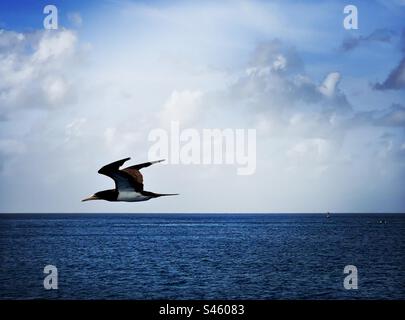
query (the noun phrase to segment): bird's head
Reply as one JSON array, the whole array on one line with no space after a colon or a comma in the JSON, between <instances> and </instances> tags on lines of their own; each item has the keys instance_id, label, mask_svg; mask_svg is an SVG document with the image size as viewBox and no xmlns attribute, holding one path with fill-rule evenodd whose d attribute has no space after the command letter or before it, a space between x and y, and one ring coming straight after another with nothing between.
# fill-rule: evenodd
<instances>
[{"instance_id":1,"label":"bird's head","mask_svg":"<svg viewBox=\"0 0 405 320\"><path fill-rule=\"evenodd\" d=\"M102 199L98 196L98 192L94 194L89 197L86 198L82 200L82 202L87 201L94 200L98 200Z\"/></svg>"},{"instance_id":2,"label":"bird's head","mask_svg":"<svg viewBox=\"0 0 405 320\"><path fill-rule=\"evenodd\" d=\"M116 200L117 196L117 191L115 190L103 190L105 191L101 191L97 192L91 196L82 200L83 203L83 201L98 200L103 200L112 201Z\"/></svg>"}]
</instances>

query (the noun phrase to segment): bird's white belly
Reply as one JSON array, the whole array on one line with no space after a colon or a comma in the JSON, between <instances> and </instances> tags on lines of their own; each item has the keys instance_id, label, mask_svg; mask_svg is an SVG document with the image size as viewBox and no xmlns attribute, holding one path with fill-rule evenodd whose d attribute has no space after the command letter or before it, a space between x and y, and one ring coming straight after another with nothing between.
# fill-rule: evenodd
<instances>
[{"instance_id":1,"label":"bird's white belly","mask_svg":"<svg viewBox=\"0 0 405 320\"><path fill-rule=\"evenodd\" d=\"M130 191L119 191L117 199L119 201L133 202L144 201L149 200L150 198L149 196L145 196L139 193Z\"/></svg>"}]
</instances>

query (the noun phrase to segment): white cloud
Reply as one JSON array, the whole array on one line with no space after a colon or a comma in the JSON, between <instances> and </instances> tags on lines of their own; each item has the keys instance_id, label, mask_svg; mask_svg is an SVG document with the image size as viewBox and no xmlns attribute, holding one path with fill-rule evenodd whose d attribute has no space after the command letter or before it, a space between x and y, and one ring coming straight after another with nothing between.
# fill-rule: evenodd
<instances>
[{"instance_id":1,"label":"white cloud","mask_svg":"<svg viewBox=\"0 0 405 320\"><path fill-rule=\"evenodd\" d=\"M164 104L162 111L159 113L159 117L162 123L165 124L169 123L172 121L177 121L184 125L188 125L193 124L196 120L198 116L201 112L202 104L202 91L194 91L186 90L180 91L174 90L169 98Z\"/></svg>"},{"instance_id":2,"label":"white cloud","mask_svg":"<svg viewBox=\"0 0 405 320\"><path fill-rule=\"evenodd\" d=\"M3 50L10 50L10 48L12 48L19 47L25 39L25 37L23 33L19 33L14 31L7 31L3 29L0 29L0 53L2 49Z\"/></svg>"},{"instance_id":3,"label":"white cloud","mask_svg":"<svg viewBox=\"0 0 405 320\"><path fill-rule=\"evenodd\" d=\"M42 84L42 90L47 102L51 105L57 105L64 102L66 97L68 93L69 88L68 85L64 79L60 77L54 77L50 76L45 78Z\"/></svg>"},{"instance_id":4,"label":"white cloud","mask_svg":"<svg viewBox=\"0 0 405 320\"><path fill-rule=\"evenodd\" d=\"M75 27L81 27L83 23L83 20L81 14L77 12L72 12L68 13L68 19L72 24Z\"/></svg>"},{"instance_id":5,"label":"white cloud","mask_svg":"<svg viewBox=\"0 0 405 320\"><path fill-rule=\"evenodd\" d=\"M72 55L75 51L77 38L75 34L71 31L67 30L63 30L59 32L50 31L46 30L42 35L40 40L36 46L36 50L32 56L32 61L35 62L45 63L54 60L60 63L61 61L57 59L63 59Z\"/></svg>"},{"instance_id":6,"label":"white cloud","mask_svg":"<svg viewBox=\"0 0 405 320\"><path fill-rule=\"evenodd\" d=\"M104 132L105 144L109 154L113 156L120 157L124 157L128 156L128 152L132 154L133 150L139 150L137 145L141 140L141 136L137 130L131 131L127 131L113 127L107 127Z\"/></svg>"},{"instance_id":7,"label":"white cloud","mask_svg":"<svg viewBox=\"0 0 405 320\"><path fill-rule=\"evenodd\" d=\"M0 41L4 46L8 46L7 50L0 50L0 97L1 111L3 115L9 113L18 108L47 108L55 105L62 106L70 101L73 95L71 87L67 78L75 71L72 67L72 61L75 57L77 39L75 34L67 29L59 31L40 31L23 35L10 31L4 31L0 33Z\"/></svg>"},{"instance_id":8,"label":"white cloud","mask_svg":"<svg viewBox=\"0 0 405 320\"><path fill-rule=\"evenodd\" d=\"M294 163L302 161L309 161L313 164L323 163L328 162L333 155L332 151L335 151L328 140L320 138L315 138L311 139L306 139L296 144L288 150L286 154L290 158L288 159Z\"/></svg>"},{"instance_id":9,"label":"white cloud","mask_svg":"<svg viewBox=\"0 0 405 320\"><path fill-rule=\"evenodd\" d=\"M87 118L77 118L79 119L75 119L71 122L66 125L65 128L66 141L73 139L81 138L83 135L83 129L87 122Z\"/></svg>"},{"instance_id":10,"label":"white cloud","mask_svg":"<svg viewBox=\"0 0 405 320\"><path fill-rule=\"evenodd\" d=\"M327 97L331 97L335 95L336 89L341 77L339 73L337 72L332 72L327 75L319 89L320 92Z\"/></svg>"}]
</instances>

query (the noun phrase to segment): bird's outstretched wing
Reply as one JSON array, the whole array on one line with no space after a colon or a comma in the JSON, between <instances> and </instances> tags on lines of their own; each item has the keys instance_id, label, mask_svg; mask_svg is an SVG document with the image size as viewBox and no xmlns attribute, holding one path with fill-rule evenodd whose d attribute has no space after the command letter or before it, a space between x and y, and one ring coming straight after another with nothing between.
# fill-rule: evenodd
<instances>
[{"instance_id":1,"label":"bird's outstretched wing","mask_svg":"<svg viewBox=\"0 0 405 320\"><path fill-rule=\"evenodd\" d=\"M165 160L158 160L156 161L152 161L139 164L128 167L121 170L122 171L127 173L132 176L132 177L137 184L142 188L141 191L143 191L143 176L139 170L143 168L151 166L153 164L158 163L163 161Z\"/></svg>"},{"instance_id":2,"label":"bird's outstretched wing","mask_svg":"<svg viewBox=\"0 0 405 320\"><path fill-rule=\"evenodd\" d=\"M121 170L119 168L127 161L131 158L124 158L126 159L119 160L109 164L101 168L98 173L105 175L113 179L115 183L117 190L135 190L137 193L144 190L143 180L143 176L139 170L150 165L164 161L165 160L152 161L139 164L128 167Z\"/></svg>"},{"instance_id":3,"label":"bird's outstretched wing","mask_svg":"<svg viewBox=\"0 0 405 320\"><path fill-rule=\"evenodd\" d=\"M163 159L162 160L152 161L139 164L128 167L122 170L130 169L134 169L139 170L143 168L151 166L153 164L158 163L166 160Z\"/></svg>"},{"instance_id":4,"label":"bird's outstretched wing","mask_svg":"<svg viewBox=\"0 0 405 320\"><path fill-rule=\"evenodd\" d=\"M104 166L97 172L104 175L105 175L113 179L117 190L126 191L132 191L134 190L138 192L143 190L142 176L138 170L141 179L137 178L137 179L130 173L124 170L118 170L124 163L131 158L124 158L126 159L119 160Z\"/></svg>"},{"instance_id":5,"label":"bird's outstretched wing","mask_svg":"<svg viewBox=\"0 0 405 320\"><path fill-rule=\"evenodd\" d=\"M98 172L98 173L107 175L105 174L112 171L116 171L120 169L118 168L121 167L126 161L130 160L130 157L123 159L113 162L102 167Z\"/></svg>"}]
</instances>

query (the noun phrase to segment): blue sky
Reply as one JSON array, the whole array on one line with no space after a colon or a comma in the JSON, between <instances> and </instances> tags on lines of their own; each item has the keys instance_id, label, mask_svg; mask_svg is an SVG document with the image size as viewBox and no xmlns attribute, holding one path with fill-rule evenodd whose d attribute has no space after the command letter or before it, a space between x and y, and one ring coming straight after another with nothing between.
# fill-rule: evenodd
<instances>
[{"instance_id":1,"label":"blue sky","mask_svg":"<svg viewBox=\"0 0 405 320\"><path fill-rule=\"evenodd\" d=\"M0 211L5 212L358 212L405 212L405 149L405 3L401 1L350 1L358 8L359 30L343 29L343 1L126 1L1 1L0 7L0 101ZM96 202L83 204L79 200L90 193L111 187L109 180L97 174L98 168L108 162L129 156L136 162L145 161L151 144L147 137L152 128L169 128L170 121L180 121L182 128L255 128L257 132L257 171L253 176L240 177L229 166L169 165L145 169L145 189L160 192L180 192L180 197L134 204ZM47 4L55 4L59 13L59 30L43 30L43 7Z\"/></svg>"}]
</instances>

